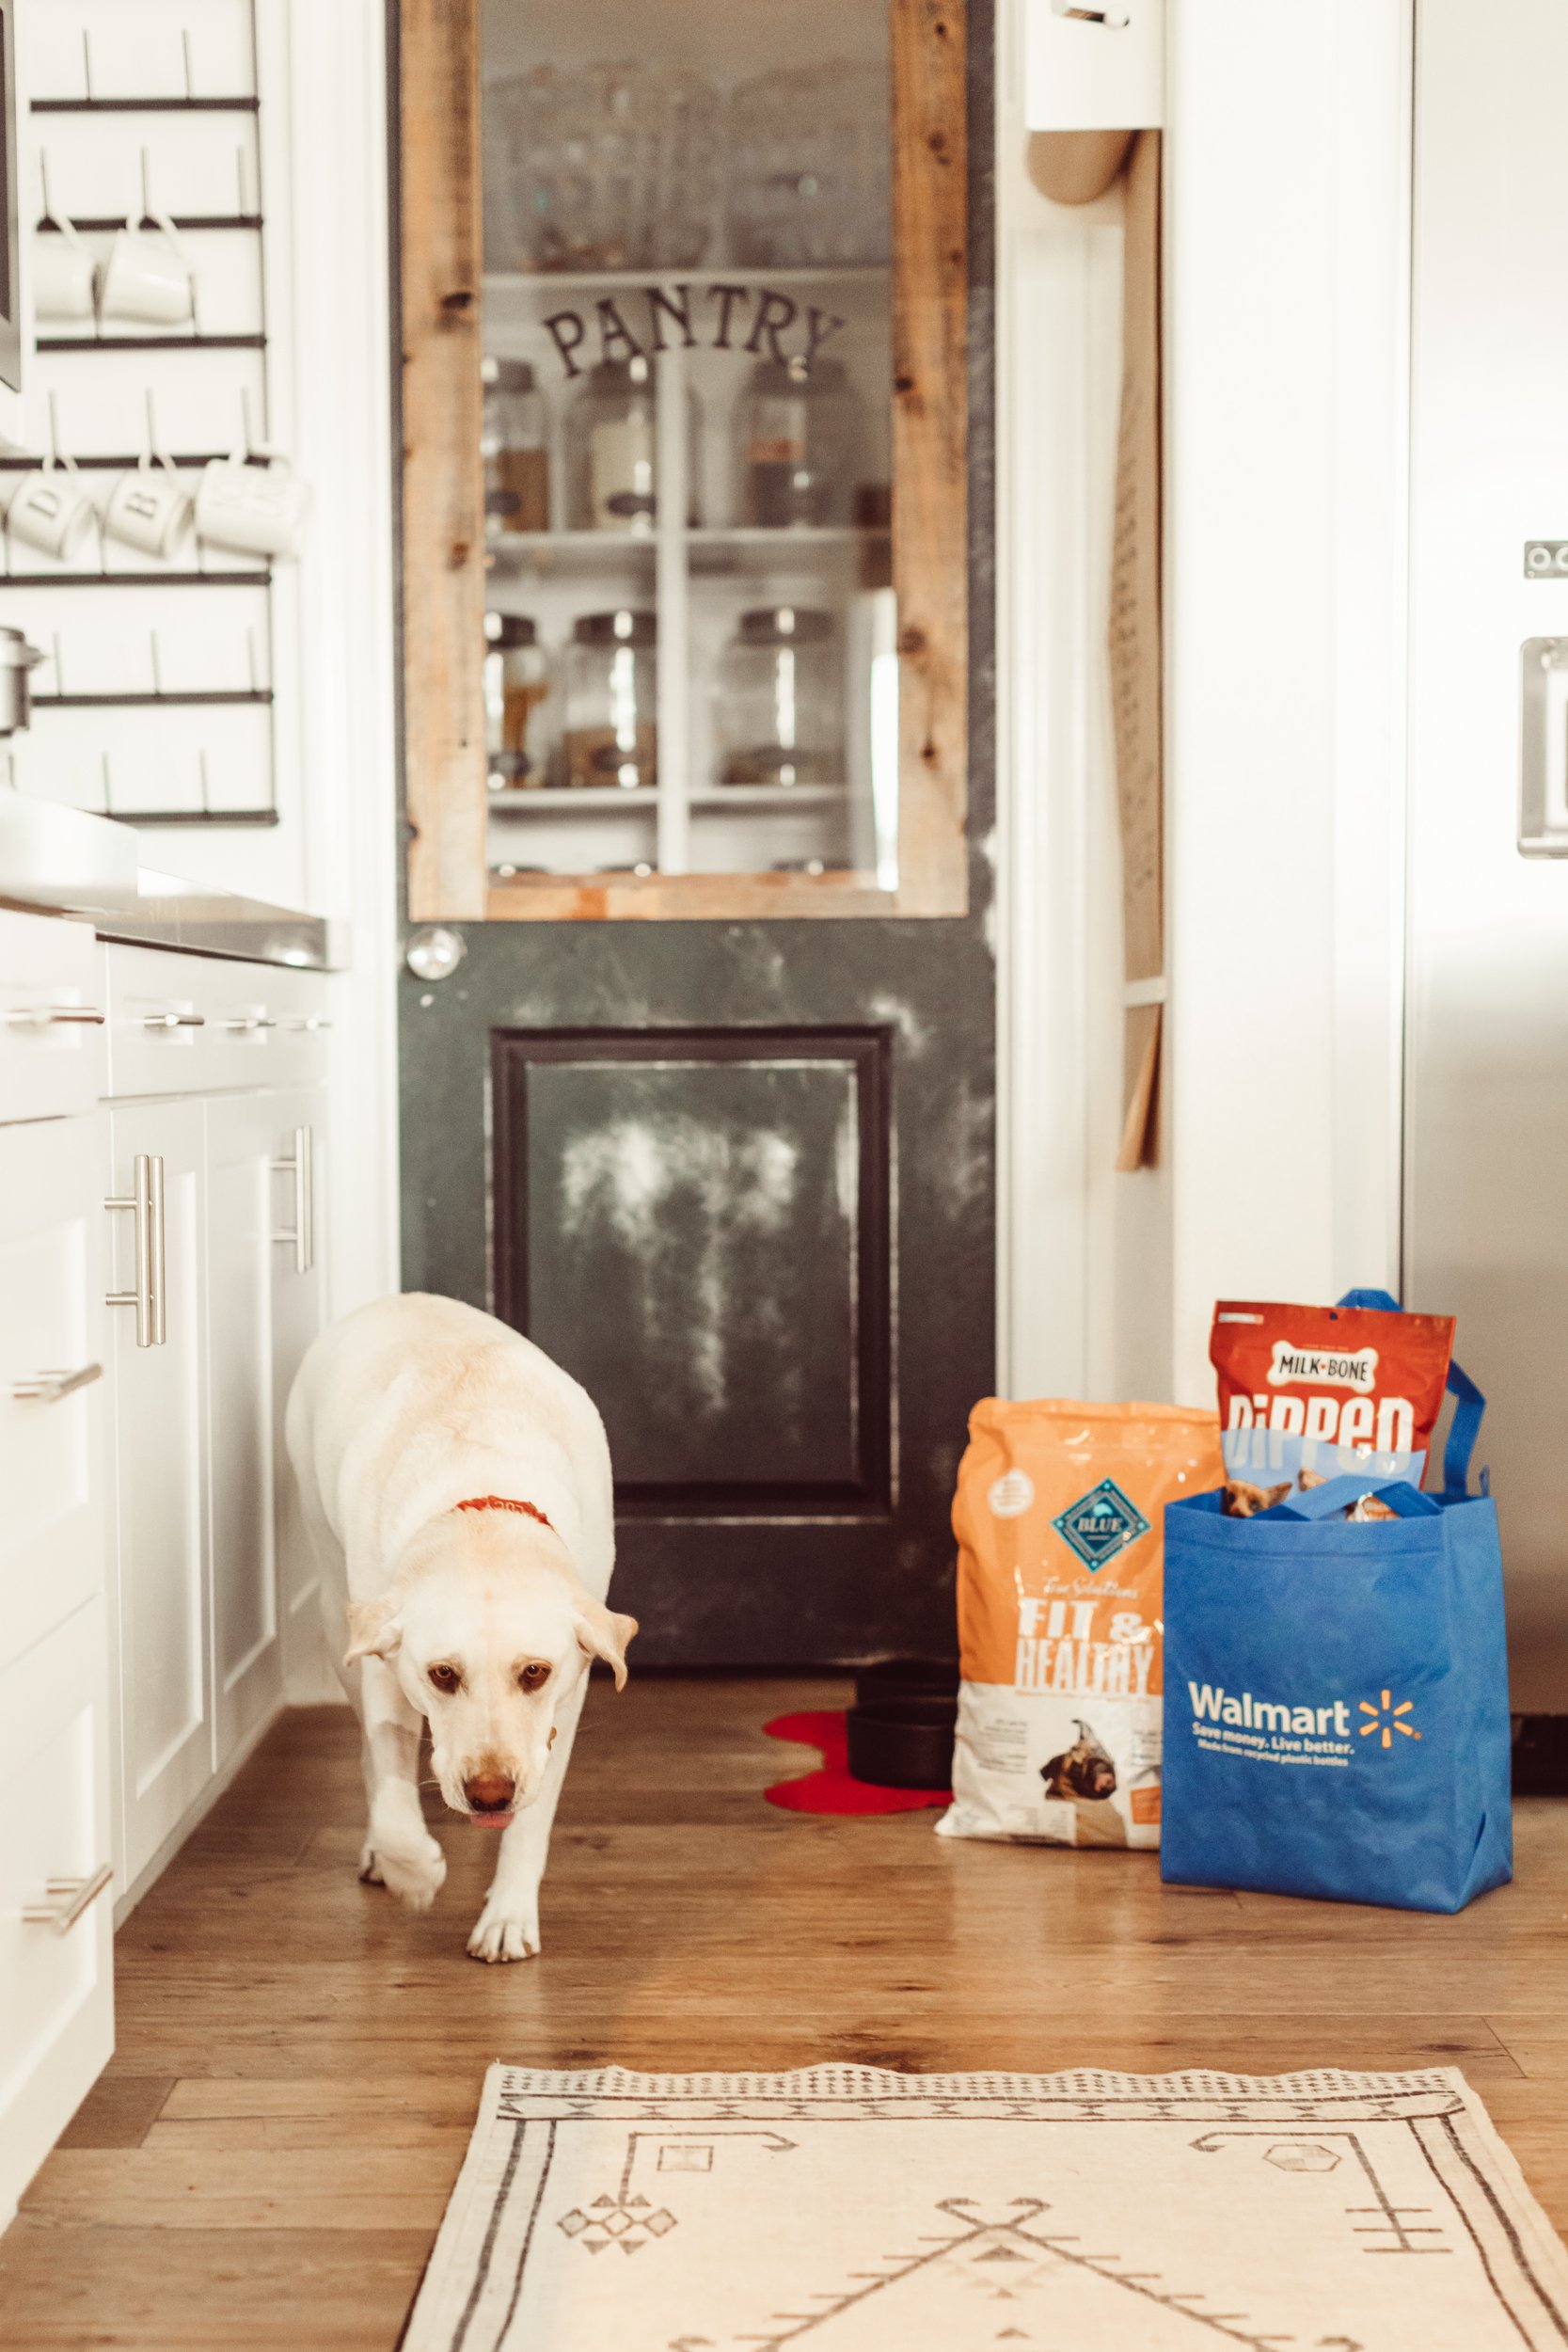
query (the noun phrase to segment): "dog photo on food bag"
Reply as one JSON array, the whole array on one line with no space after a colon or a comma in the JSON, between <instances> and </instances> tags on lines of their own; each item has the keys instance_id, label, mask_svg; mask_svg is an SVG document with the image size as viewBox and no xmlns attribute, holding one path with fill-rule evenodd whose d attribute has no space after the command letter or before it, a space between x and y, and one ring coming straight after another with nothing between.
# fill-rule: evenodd
<instances>
[{"instance_id":1,"label":"dog photo on food bag","mask_svg":"<svg viewBox=\"0 0 1568 2352\"><path fill-rule=\"evenodd\" d=\"M487 1314L451 1299L409 1294L364 1307L321 1335L307 1354L289 1399L286 1439L320 1573L328 1642L361 1725L369 1820L359 1872L421 1912L433 1902L446 1876L445 1855L422 1819L419 1774L421 1734L429 1724L432 1768L447 1806L477 1828L500 1832L495 1876L467 1948L487 1963L525 1960L540 1951L539 1894L551 1829L594 1659L610 1665L620 1689L636 1621L606 1607L614 1554L611 1470L602 1422L588 1394L532 1343Z\"/></svg>"}]
</instances>

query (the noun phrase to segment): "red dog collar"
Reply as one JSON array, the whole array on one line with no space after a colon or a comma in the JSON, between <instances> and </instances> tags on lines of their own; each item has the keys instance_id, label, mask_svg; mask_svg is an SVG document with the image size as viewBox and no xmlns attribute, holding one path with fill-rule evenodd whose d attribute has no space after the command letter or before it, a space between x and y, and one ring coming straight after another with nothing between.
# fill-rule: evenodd
<instances>
[{"instance_id":1,"label":"red dog collar","mask_svg":"<svg viewBox=\"0 0 1568 2352\"><path fill-rule=\"evenodd\" d=\"M457 1511L472 1512L495 1510L515 1513L531 1518L553 1534L555 1530L545 1513L531 1502L488 1495L461 1501L453 1506Z\"/></svg>"}]
</instances>

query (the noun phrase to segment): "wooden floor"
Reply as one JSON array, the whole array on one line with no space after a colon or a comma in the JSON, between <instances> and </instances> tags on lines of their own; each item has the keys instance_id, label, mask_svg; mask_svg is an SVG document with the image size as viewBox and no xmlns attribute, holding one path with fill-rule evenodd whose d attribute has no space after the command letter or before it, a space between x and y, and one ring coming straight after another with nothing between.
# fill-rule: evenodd
<instances>
[{"instance_id":1,"label":"wooden floor","mask_svg":"<svg viewBox=\"0 0 1568 2352\"><path fill-rule=\"evenodd\" d=\"M1568 2223L1568 1804L1528 1802L1517 1814L1519 1882L1454 1920L1162 1888L1152 1857L1002 1848L935 1840L929 1813L847 1822L780 1813L760 1790L810 1757L760 1736L770 1714L836 1699L835 1684L644 1680L620 1698L595 1686L570 1778L546 1894L542 1960L489 1970L464 1956L493 1846L447 1816L451 1875L433 1913L416 1919L354 1873L362 1831L357 1764L347 1715L325 1708L289 1715L120 1934L118 2054L0 2243L0 2345L391 2351L454 2178L487 2061L665 2069L783 2067L832 2058L915 2070L1104 2065L1136 2070L1459 2066L1481 2092L1560 2229Z\"/></svg>"}]
</instances>

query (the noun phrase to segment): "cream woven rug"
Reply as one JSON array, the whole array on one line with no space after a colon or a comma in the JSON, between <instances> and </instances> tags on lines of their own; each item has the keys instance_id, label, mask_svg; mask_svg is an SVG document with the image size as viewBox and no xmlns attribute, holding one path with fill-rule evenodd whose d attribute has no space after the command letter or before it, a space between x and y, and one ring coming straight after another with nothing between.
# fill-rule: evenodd
<instances>
[{"instance_id":1,"label":"cream woven rug","mask_svg":"<svg viewBox=\"0 0 1568 2352\"><path fill-rule=\"evenodd\" d=\"M837 2066L775 2076L537 2073L491 2068L476 2129L404 2338L404 2352L1506 2352L1568 2345L1568 2258L1480 2105L1458 2072L1239 2077L1215 2074L906 2075Z\"/></svg>"}]
</instances>

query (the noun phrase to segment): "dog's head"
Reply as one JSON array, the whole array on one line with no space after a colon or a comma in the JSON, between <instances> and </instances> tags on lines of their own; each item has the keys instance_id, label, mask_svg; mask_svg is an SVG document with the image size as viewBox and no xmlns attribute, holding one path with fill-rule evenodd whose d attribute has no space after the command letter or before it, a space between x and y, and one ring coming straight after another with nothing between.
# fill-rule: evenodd
<instances>
[{"instance_id":1,"label":"dog's head","mask_svg":"<svg viewBox=\"0 0 1568 2352\"><path fill-rule=\"evenodd\" d=\"M452 1514L420 1532L386 1594L371 1603L350 1602L348 1662L373 1655L387 1661L407 1699L431 1724L433 1767L443 1796L452 1809L476 1821L501 1827L540 1794L561 1705L574 1693L594 1657L612 1666L618 1689L626 1681L626 1647L638 1629L635 1619L610 1611L581 1586L560 1537L526 1518L499 1514Z\"/></svg>"},{"instance_id":2,"label":"dog's head","mask_svg":"<svg viewBox=\"0 0 1568 2352\"><path fill-rule=\"evenodd\" d=\"M1277 1505L1291 1492L1291 1480L1267 1487L1239 1479L1229 1479L1225 1485L1223 1507L1225 1515L1242 1518L1257 1516Z\"/></svg>"}]
</instances>

